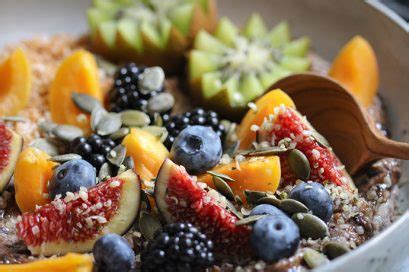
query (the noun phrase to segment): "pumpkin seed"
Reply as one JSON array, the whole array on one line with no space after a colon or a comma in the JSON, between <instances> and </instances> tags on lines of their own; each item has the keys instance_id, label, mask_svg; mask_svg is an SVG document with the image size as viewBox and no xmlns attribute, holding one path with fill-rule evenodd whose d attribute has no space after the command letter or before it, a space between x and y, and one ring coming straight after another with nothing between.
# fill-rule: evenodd
<instances>
[{"instance_id":1,"label":"pumpkin seed","mask_svg":"<svg viewBox=\"0 0 409 272\"><path fill-rule=\"evenodd\" d=\"M126 168L127 169L134 169L135 166L133 158L130 156L129 156L125 158L123 162L123 164Z\"/></svg>"},{"instance_id":2,"label":"pumpkin seed","mask_svg":"<svg viewBox=\"0 0 409 272\"><path fill-rule=\"evenodd\" d=\"M278 146L272 146L270 147L264 148L249 152L247 155L248 156L264 156L277 155L282 154L288 151L288 149L286 148L282 148Z\"/></svg>"},{"instance_id":3,"label":"pumpkin seed","mask_svg":"<svg viewBox=\"0 0 409 272\"><path fill-rule=\"evenodd\" d=\"M243 225L247 225L253 223L254 223L260 219L268 215L264 214L261 214L263 215L255 215L247 217L244 218L237 221L236 221L235 225L238 226Z\"/></svg>"},{"instance_id":4,"label":"pumpkin seed","mask_svg":"<svg viewBox=\"0 0 409 272\"><path fill-rule=\"evenodd\" d=\"M34 147L43 151L49 155L51 156L55 156L59 154L59 150L57 146L48 140L43 138L38 138L34 140L30 143L31 148L32 147Z\"/></svg>"},{"instance_id":5,"label":"pumpkin seed","mask_svg":"<svg viewBox=\"0 0 409 272\"><path fill-rule=\"evenodd\" d=\"M6 122L25 122L29 121L25 118L21 116L5 116L7 117L2 117L1 119Z\"/></svg>"},{"instance_id":6,"label":"pumpkin seed","mask_svg":"<svg viewBox=\"0 0 409 272\"><path fill-rule=\"evenodd\" d=\"M66 154L54 156L48 159L50 161L56 162L59 163L63 163L68 161L82 159L82 157L81 156L77 154L69 153L70 154Z\"/></svg>"},{"instance_id":7,"label":"pumpkin seed","mask_svg":"<svg viewBox=\"0 0 409 272\"><path fill-rule=\"evenodd\" d=\"M237 194L234 198L234 200L237 204L242 205L243 203L243 202L240 196L238 195Z\"/></svg>"},{"instance_id":8,"label":"pumpkin seed","mask_svg":"<svg viewBox=\"0 0 409 272\"><path fill-rule=\"evenodd\" d=\"M213 183L217 191L227 198L229 200L233 201L234 199L234 194L231 188L222 178L215 176L213 176Z\"/></svg>"},{"instance_id":9,"label":"pumpkin seed","mask_svg":"<svg viewBox=\"0 0 409 272\"><path fill-rule=\"evenodd\" d=\"M82 137L84 135L82 130L79 128L75 126L69 125L58 125L52 129L52 133L58 138L64 141L70 142L76 138L78 137Z\"/></svg>"},{"instance_id":10,"label":"pumpkin seed","mask_svg":"<svg viewBox=\"0 0 409 272\"><path fill-rule=\"evenodd\" d=\"M141 127L149 125L150 121L150 120L149 116L145 113L141 111L135 110L127 110L122 112L121 113L121 117L122 123L124 126L128 126L132 127L133 126L137 127Z\"/></svg>"},{"instance_id":11,"label":"pumpkin seed","mask_svg":"<svg viewBox=\"0 0 409 272\"><path fill-rule=\"evenodd\" d=\"M165 127L155 126L145 126L147 127L143 127L142 129L150 133L156 137L162 138L163 134L166 134L166 137L168 133Z\"/></svg>"},{"instance_id":12,"label":"pumpkin seed","mask_svg":"<svg viewBox=\"0 0 409 272\"><path fill-rule=\"evenodd\" d=\"M302 203L296 200L292 199L285 199L281 201L281 205L280 208L286 213L291 215L297 213L307 213L309 209Z\"/></svg>"},{"instance_id":13,"label":"pumpkin seed","mask_svg":"<svg viewBox=\"0 0 409 272\"><path fill-rule=\"evenodd\" d=\"M117 167L120 167L124 161L126 154L126 147L120 144L115 147L109 152L107 156L107 160Z\"/></svg>"},{"instance_id":14,"label":"pumpkin seed","mask_svg":"<svg viewBox=\"0 0 409 272\"><path fill-rule=\"evenodd\" d=\"M289 152L288 156L288 160L289 166L292 171L298 179L306 180L309 178L311 170L310 165L310 164L307 157L301 151L297 149L294 149Z\"/></svg>"},{"instance_id":15,"label":"pumpkin seed","mask_svg":"<svg viewBox=\"0 0 409 272\"><path fill-rule=\"evenodd\" d=\"M323 250L324 254L330 258L331 260L343 255L349 252L351 250L344 244L339 242L333 241L329 241L324 245Z\"/></svg>"},{"instance_id":16,"label":"pumpkin seed","mask_svg":"<svg viewBox=\"0 0 409 272\"><path fill-rule=\"evenodd\" d=\"M213 176L219 177L220 178L226 181L232 182L236 181L227 175L213 171L207 171L207 173Z\"/></svg>"},{"instance_id":17,"label":"pumpkin seed","mask_svg":"<svg viewBox=\"0 0 409 272\"><path fill-rule=\"evenodd\" d=\"M323 147L328 148L330 148L330 145L327 139L322 135L316 131L313 131L312 136L317 142L317 143Z\"/></svg>"},{"instance_id":18,"label":"pumpkin seed","mask_svg":"<svg viewBox=\"0 0 409 272\"><path fill-rule=\"evenodd\" d=\"M91 113L95 107L101 107L101 103L93 97L86 94L73 92L71 98L75 105L81 110L87 113Z\"/></svg>"},{"instance_id":19,"label":"pumpkin seed","mask_svg":"<svg viewBox=\"0 0 409 272\"><path fill-rule=\"evenodd\" d=\"M47 121L41 121L38 126L41 131L45 134L49 134L53 132L52 131L57 125L57 124Z\"/></svg>"},{"instance_id":20,"label":"pumpkin seed","mask_svg":"<svg viewBox=\"0 0 409 272\"><path fill-rule=\"evenodd\" d=\"M109 164L110 163L105 162L101 167L98 174L98 180L102 181L108 177L109 177L113 176L113 172Z\"/></svg>"},{"instance_id":21,"label":"pumpkin seed","mask_svg":"<svg viewBox=\"0 0 409 272\"><path fill-rule=\"evenodd\" d=\"M224 145L225 147L223 153L229 155L231 157L236 153L239 148L240 144L240 140L238 140Z\"/></svg>"},{"instance_id":22,"label":"pumpkin seed","mask_svg":"<svg viewBox=\"0 0 409 272\"><path fill-rule=\"evenodd\" d=\"M270 196L268 196L260 198L256 201L257 206L258 205L263 204L267 204L272 205L276 207L280 207L281 203L281 201L276 197L272 195Z\"/></svg>"},{"instance_id":23,"label":"pumpkin seed","mask_svg":"<svg viewBox=\"0 0 409 272\"><path fill-rule=\"evenodd\" d=\"M125 172L127 169L122 163L118 168L117 175L118 176Z\"/></svg>"},{"instance_id":24,"label":"pumpkin seed","mask_svg":"<svg viewBox=\"0 0 409 272\"><path fill-rule=\"evenodd\" d=\"M141 73L141 77L139 81L139 86L141 93L145 94L161 89L164 83L165 78L165 74L162 68L155 66L157 67L146 68L142 74Z\"/></svg>"},{"instance_id":25,"label":"pumpkin seed","mask_svg":"<svg viewBox=\"0 0 409 272\"><path fill-rule=\"evenodd\" d=\"M252 204L256 204L259 199L269 196L268 195L266 192L260 191L244 190L244 194L248 203Z\"/></svg>"},{"instance_id":26,"label":"pumpkin seed","mask_svg":"<svg viewBox=\"0 0 409 272\"><path fill-rule=\"evenodd\" d=\"M163 126L164 124L163 119L159 113L154 113L154 120L153 124L156 126Z\"/></svg>"},{"instance_id":27,"label":"pumpkin seed","mask_svg":"<svg viewBox=\"0 0 409 272\"><path fill-rule=\"evenodd\" d=\"M162 226L160 222L157 218L153 216L149 213L142 211L139 221L139 227L142 234L146 239L151 240L155 237L154 236L155 232L162 229Z\"/></svg>"},{"instance_id":28,"label":"pumpkin seed","mask_svg":"<svg viewBox=\"0 0 409 272\"><path fill-rule=\"evenodd\" d=\"M109 137L113 140L115 141L116 140L120 140L130 133L130 129L126 127L123 127L121 128L115 132L110 135Z\"/></svg>"},{"instance_id":29,"label":"pumpkin seed","mask_svg":"<svg viewBox=\"0 0 409 272\"><path fill-rule=\"evenodd\" d=\"M292 216L292 220L297 224L300 230L300 233L302 237L307 239L309 238L316 239L323 238L330 235L329 234L328 228L326 224L326 223L316 216L311 214L305 213L297 213Z\"/></svg>"},{"instance_id":30,"label":"pumpkin seed","mask_svg":"<svg viewBox=\"0 0 409 272\"><path fill-rule=\"evenodd\" d=\"M241 213L245 216L249 216L251 212L251 209L247 209L246 207L242 206L240 210Z\"/></svg>"},{"instance_id":31,"label":"pumpkin seed","mask_svg":"<svg viewBox=\"0 0 409 272\"><path fill-rule=\"evenodd\" d=\"M98 125L104 116L105 116L109 113L103 108L101 107L97 107L93 109L91 113L90 123L92 131L96 132Z\"/></svg>"},{"instance_id":32,"label":"pumpkin seed","mask_svg":"<svg viewBox=\"0 0 409 272\"><path fill-rule=\"evenodd\" d=\"M231 211L234 215L240 219L243 219L243 214L238 211L234 205L234 204L227 200L226 201L226 205L229 211Z\"/></svg>"},{"instance_id":33,"label":"pumpkin seed","mask_svg":"<svg viewBox=\"0 0 409 272\"><path fill-rule=\"evenodd\" d=\"M152 97L148 100L147 108L147 112L151 114L158 113L164 113L170 111L173 107L175 103L175 100L173 96L169 93L164 92Z\"/></svg>"},{"instance_id":34,"label":"pumpkin seed","mask_svg":"<svg viewBox=\"0 0 409 272\"><path fill-rule=\"evenodd\" d=\"M97 129L97 133L102 136L110 135L111 134L119 130L122 126L121 115L116 113L109 113L107 114L102 116L100 122L98 122Z\"/></svg>"},{"instance_id":35,"label":"pumpkin seed","mask_svg":"<svg viewBox=\"0 0 409 272\"><path fill-rule=\"evenodd\" d=\"M329 262L328 258L324 255L311 248L307 248L304 253L303 256L304 261L305 261L309 268L313 269L323 265Z\"/></svg>"},{"instance_id":36,"label":"pumpkin seed","mask_svg":"<svg viewBox=\"0 0 409 272\"><path fill-rule=\"evenodd\" d=\"M141 205L145 204L145 207L142 206L142 208L147 210L150 211L151 211L151 207L150 202L148 196L145 191L146 190L141 190Z\"/></svg>"}]
</instances>

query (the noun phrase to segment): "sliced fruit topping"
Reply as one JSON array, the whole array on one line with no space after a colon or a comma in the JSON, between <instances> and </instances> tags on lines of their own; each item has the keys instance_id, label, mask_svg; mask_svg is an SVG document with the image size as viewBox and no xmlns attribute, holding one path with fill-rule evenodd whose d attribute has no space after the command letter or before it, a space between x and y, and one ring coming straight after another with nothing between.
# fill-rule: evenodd
<instances>
[{"instance_id":1,"label":"sliced fruit topping","mask_svg":"<svg viewBox=\"0 0 409 272\"><path fill-rule=\"evenodd\" d=\"M260 16L254 13L249 19L241 33L227 18L221 19L213 36L203 31L196 36L193 50L189 53L188 66L188 74L190 86L193 92L200 97L204 106L216 110L220 110L220 115L240 119L244 114L248 103L262 95L271 85L279 79L292 73L305 71L309 69L310 61L307 56L310 42L307 38L301 38L293 41L289 40L289 29L286 23L280 24L269 32Z\"/></svg>"},{"instance_id":2,"label":"sliced fruit topping","mask_svg":"<svg viewBox=\"0 0 409 272\"><path fill-rule=\"evenodd\" d=\"M90 53L84 50L78 50L62 62L52 83L49 94L49 102L51 117L53 121L59 124L68 124L77 126L88 132L89 130L89 119L88 115L79 109L74 103L72 99L73 93L79 93L86 94L102 102L102 93L100 87L98 69L94 56Z\"/></svg>"},{"instance_id":3,"label":"sliced fruit topping","mask_svg":"<svg viewBox=\"0 0 409 272\"><path fill-rule=\"evenodd\" d=\"M328 182L349 187L353 185L352 180L344 169L344 167L328 145L324 137L315 131L314 129L295 109L282 105L274 109L274 114L270 115L262 124L258 133L258 139L259 143L284 148L289 151L281 154L280 154L283 184L293 184L297 179L314 181L322 183Z\"/></svg>"},{"instance_id":4,"label":"sliced fruit topping","mask_svg":"<svg viewBox=\"0 0 409 272\"><path fill-rule=\"evenodd\" d=\"M269 156L267 157L254 157L242 160L243 161L234 161L228 164L221 164L212 169L212 174L206 174L198 177L198 181L206 183L210 187L215 188L213 178L217 173L220 174L226 175L235 181L230 182L227 180L229 186L232 190L234 194L239 196L246 203L246 198L243 191L247 190L269 192L274 193L277 189L280 183L281 173L280 162L280 158L276 156Z\"/></svg>"},{"instance_id":5,"label":"sliced fruit topping","mask_svg":"<svg viewBox=\"0 0 409 272\"><path fill-rule=\"evenodd\" d=\"M58 195L63 198L70 192L72 193L80 191L80 189L87 189L91 187L96 185L96 173L95 169L91 164L84 160L71 160L64 163L56 168L48 186L50 198L53 199Z\"/></svg>"},{"instance_id":6,"label":"sliced fruit topping","mask_svg":"<svg viewBox=\"0 0 409 272\"><path fill-rule=\"evenodd\" d=\"M197 227L204 233L214 242L216 251L226 253L231 256L239 252L241 256L245 256L248 251L249 228L242 225L238 227L235 223L239 220L233 213L226 209L226 200L215 191L211 189L207 190L203 188L205 184L196 182L195 178L190 176L183 167L175 165L171 160L167 159L162 166L157 178L155 185L155 198L157 207L166 222L170 223L175 222L191 223L192 225Z\"/></svg>"},{"instance_id":7,"label":"sliced fruit topping","mask_svg":"<svg viewBox=\"0 0 409 272\"><path fill-rule=\"evenodd\" d=\"M159 139L145 130L136 128L132 128L130 133L123 139L122 143L126 148L127 152L126 155L132 157L134 162L134 170L140 177L144 181L149 181L157 175L162 164L169 155L169 153L165 146L161 143Z\"/></svg>"},{"instance_id":8,"label":"sliced fruit topping","mask_svg":"<svg viewBox=\"0 0 409 272\"><path fill-rule=\"evenodd\" d=\"M33 147L30 147L23 150L20 154L17 161L14 173L14 178L15 196L16 202L21 212L31 212L35 211L36 207L44 205L50 202L49 193L47 185L53 174L53 169L57 164L49 160L50 156L45 152Z\"/></svg>"},{"instance_id":9,"label":"sliced fruit topping","mask_svg":"<svg viewBox=\"0 0 409 272\"><path fill-rule=\"evenodd\" d=\"M135 265L135 254L133 250L129 244L124 238L119 235L114 233L110 233L103 236L97 240L93 248L93 254L96 263L99 269L105 271L130 271Z\"/></svg>"},{"instance_id":10,"label":"sliced fruit topping","mask_svg":"<svg viewBox=\"0 0 409 272\"><path fill-rule=\"evenodd\" d=\"M12 264L0 265L0 271L10 271L33 272L49 271L68 272L93 272L93 257L87 254L82 254L69 253L62 257L56 257L47 259L39 260L27 263L19 264Z\"/></svg>"},{"instance_id":11,"label":"sliced fruit topping","mask_svg":"<svg viewBox=\"0 0 409 272\"><path fill-rule=\"evenodd\" d=\"M23 138L5 126L5 124L0 122L0 193L6 187L10 180L13 174L18 157L23 147Z\"/></svg>"},{"instance_id":12,"label":"sliced fruit topping","mask_svg":"<svg viewBox=\"0 0 409 272\"><path fill-rule=\"evenodd\" d=\"M329 75L341 83L361 102L363 106L368 107L373 103L373 100L376 95L379 83L379 69L375 53L369 42L360 36L355 36L342 48L333 62Z\"/></svg>"},{"instance_id":13,"label":"sliced fruit topping","mask_svg":"<svg viewBox=\"0 0 409 272\"><path fill-rule=\"evenodd\" d=\"M161 271L163 267L170 271L205 271L205 269L213 265L214 261L213 248L213 242L207 238L208 237L191 224L179 223L173 223L164 227L164 229L156 234L154 240L150 241L142 254L142 271L150 272L151 271Z\"/></svg>"},{"instance_id":14,"label":"sliced fruit topping","mask_svg":"<svg viewBox=\"0 0 409 272\"><path fill-rule=\"evenodd\" d=\"M24 242L33 255L38 255L42 254L46 256L71 252L87 252L91 250L96 240L102 235L106 233L114 233L121 234L126 232L130 227L134 221L139 211L140 203L140 183L138 177L131 169L116 177L112 178L100 183L96 186L89 189L81 188L79 192L68 194L63 199L57 198L49 204L43 206L30 213L24 213L16 226L18 235Z\"/></svg>"},{"instance_id":15,"label":"sliced fruit topping","mask_svg":"<svg viewBox=\"0 0 409 272\"><path fill-rule=\"evenodd\" d=\"M163 67L169 72L175 73L180 68L184 61L183 54L190 47L193 38L199 30L204 29L208 31L213 31L217 15L215 0L184 0L160 1L156 0L140 1L121 1L99 0L94 2L94 6L88 10L88 19L91 31L91 41L96 52L115 60L131 60L149 66L159 65Z\"/></svg>"},{"instance_id":16,"label":"sliced fruit topping","mask_svg":"<svg viewBox=\"0 0 409 272\"><path fill-rule=\"evenodd\" d=\"M226 127L222 124L218 114L214 111L206 111L201 108L196 108L191 111L185 112L184 114L172 116L166 123L165 121L165 126L170 135L166 138L165 145L170 150L175 139L180 133L181 131L190 126L198 125L210 127L213 129L220 138L223 143L226 135Z\"/></svg>"},{"instance_id":17,"label":"sliced fruit topping","mask_svg":"<svg viewBox=\"0 0 409 272\"><path fill-rule=\"evenodd\" d=\"M270 114L274 114L274 109L279 106L282 105L293 108L295 108L295 105L292 99L285 93L279 89L278 89L267 92L253 104L250 104L250 108L242 120L240 125L238 129L237 135L240 141L240 149L246 149L250 148L253 142L256 141L256 132L252 128L261 126L261 125L266 117L267 119Z\"/></svg>"},{"instance_id":18,"label":"sliced fruit topping","mask_svg":"<svg viewBox=\"0 0 409 272\"><path fill-rule=\"evenodd\" d=\"M185 128L176 138L171 150L171 156L176 163L184 166L190 174L201 174L218 164L222 155L222 145L219 137L211 128L203 126L190 126L192 127Z\"/></svg>"},{"instance_id":19,"label":"sliced fruit topping","mask_svg":"<svg viewBox=\"0 0 409 272\"><path fill-rule=\"evenodd\" d=\"M0 116L8 116L17 114L21 110L25 108L29 102L31 90L31 68L28 60L23 50L19 48L14 51L3 63L0 63Z\"/></svg>"}]
</instances>

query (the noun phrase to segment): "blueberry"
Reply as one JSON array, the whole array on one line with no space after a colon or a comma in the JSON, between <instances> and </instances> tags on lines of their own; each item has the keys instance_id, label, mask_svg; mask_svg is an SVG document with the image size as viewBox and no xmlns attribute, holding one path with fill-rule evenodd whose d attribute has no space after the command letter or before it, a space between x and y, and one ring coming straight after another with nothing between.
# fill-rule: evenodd
<instances>
[{"instance_id":1,"label":"blueberry","mask_svg":"<svg viewBox=\"0 0 409 272\"><path fill-rule=\"evenodd\" d=\"M135 255L132 249L129 244L124 238L117 234L110 233L103 236L97 240L93 248L93 253L95 260L96 264L104 271L110 272L123 271L130 271L135 265Z\"/></svg>"},{"instance_id":2,"label":"blueberry","mask_svg":"<svg viewBox=\"0 0 409 272\"><path fill-rule=\"evenodd\" d=\"M76 192L80 190L80 187L84 187L88 188L94 186L96 183L96 170L91 164L84 160L71 160L59 166L55 169L52 177L49 184L49 192L52 199L54 199L56 195L60 194L63 198L66 194L66 192Z\"/></svg>"},{"instance_id":3,"label":"blueberry","mask_svg":"<svg viewBox=\"0 0 409 272\"><path fill-rule=\"evenodd\" d=\"M300 233L296 224L286 215L269 215L260 219L254 224L250 238L251 246L258 257L264 261L269 262L275 262L283 258L291 257L297 249L300 241Z\"/></svg>"},{"instance_id":4,"label":"blueberry","mask_svg":"<svg viewBox=\"0 0 409 272\"><path fill-rule=\"evenodd\" d=\"M286 216L286 215L284 212L272 205L266 204L261 204L253 208L250 214L250 216L255 215L260 215L265 214L269 215Z\"/></svg>"},{"instance_id":5,"label":"blueberry","mask_svg":"<svg viewBox=\"0 0 409 272\"><path fill-rule=\"evenodd\" d=\"M176 163L184 166L190 174L199 174L203 173L207 170L212 168L220 161L222 153L222 146L220 138L211 128L202 126L192 126L183 130L176 138L171 150L171 154L175 162Z\"/></svg>"},{"instance_id":6,"label":"blueberry","mask_svg":"<svg viewBox=\"0 0 409 272\"><path fill-rule=\"evenodd\" d=\"M297 200L301 202L309 208L312 212L312 213L326 222L329 221L333 213L333 202L331 197L322 184L315 182L305 182L300 184L293 188L289 195L289 198Z\"/></svg>"}]
</instances>

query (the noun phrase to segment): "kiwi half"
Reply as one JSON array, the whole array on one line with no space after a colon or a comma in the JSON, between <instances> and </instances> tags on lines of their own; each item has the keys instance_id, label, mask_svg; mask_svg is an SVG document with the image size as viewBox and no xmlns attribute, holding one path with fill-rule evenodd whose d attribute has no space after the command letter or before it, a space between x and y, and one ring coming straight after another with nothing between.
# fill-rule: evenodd
<instances>
[{"instance_id":1,"label":"kiwi half","mask_svg":"<svg viewBox=\"0 0 409 272\"><path fill-rule=\"evenodd\" d=\"M226 17L220 20L213 35L205 31L200 31L195 38L193 48L189 53L188 60L188 74L190 87L196 97L199 97L203 106L217 111L225 117L238 120L247 111L247 104L260 96L274 83L281 78L293 73L307 71L310 66L310 61L307 55L311 41L305 37L291 41L289 27L286 22L282 22L269 31L266 27L262 18L254 13L247 22L244 28L240 30L230 21Z\"/></svg>"},{"instance_id":2,"label":"kiwi half","mask_svg":"<svg viewBox=\"0 0 409 272\"><path fill-rule=\"evenodd\" d=\"M94 51L113 61L132 61L149 66L162 66L168 74L174 74L178 72L183 64L185 51L190 48L194 37L202 29L210 32L214 30L217 18L217 14L215 0L97 0L93 0L93 6L87 11L90 30L90 38Z\"/></svg>"}]
</instances>

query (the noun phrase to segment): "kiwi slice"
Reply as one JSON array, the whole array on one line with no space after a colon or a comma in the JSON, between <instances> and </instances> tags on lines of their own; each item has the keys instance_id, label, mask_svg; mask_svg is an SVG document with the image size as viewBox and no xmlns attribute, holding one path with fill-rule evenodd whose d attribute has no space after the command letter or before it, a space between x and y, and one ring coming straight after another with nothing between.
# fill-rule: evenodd
<instances>
[{"instance_id":1,"label":"kiwi slice","mask_svg":"<svg viewBox=\"0 0 409 272\"><path fill-rule=\"evenodd\" d=\"M247 104L262 95L276 81L291 74L310 70L310 60L308 56L310 41L307 37L291 40L289 25L285 22L280 23L270 30L266 26L262 18L257 14L253 14L248 20L243 29L238 29L228 18L221 18L217 25L213 34L203 30L196 35L191 52L188 56L188 74L191 90L200 98L203 105L219 112L227 118L236 119L241 118L247 109Z\"/></svg>"},{"instance_id":2,"label":"kiwi slice","mask_svg":"<svg viewBox=\"0 0 409 272\"><path fill-rule=\"evenodd\" d=\"M184 54L192 45L193 39L200 30L213 31L215 27L217 16L215 0L97 0L93 0L93 5L87 12L92 45L96 53L100 54L114 61L134 61L149 66L162 66L168 74L175 74L179 72L184 60Z\"/></svg>"}]
</instances>

